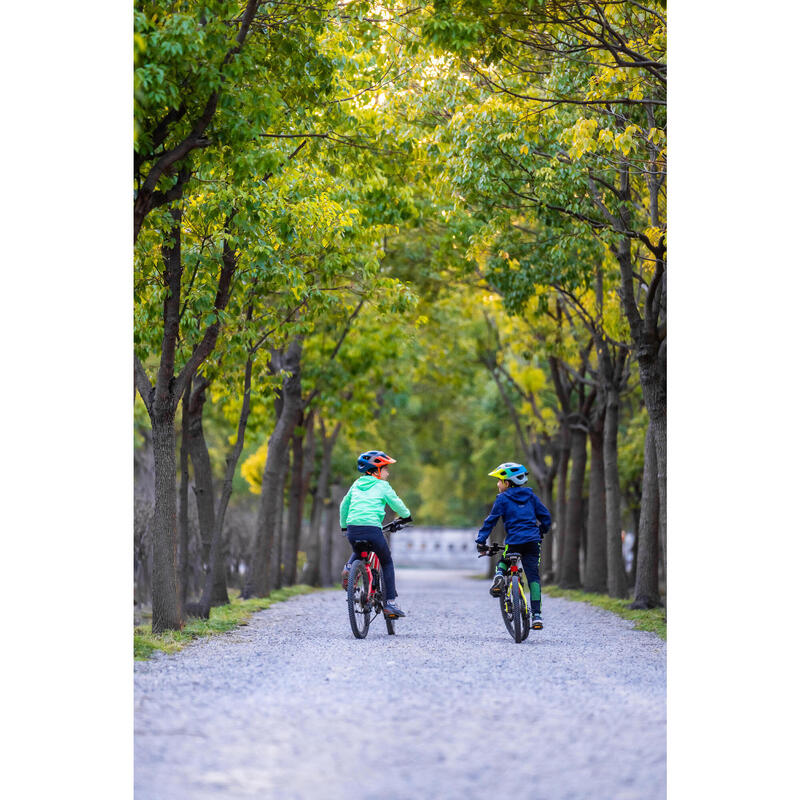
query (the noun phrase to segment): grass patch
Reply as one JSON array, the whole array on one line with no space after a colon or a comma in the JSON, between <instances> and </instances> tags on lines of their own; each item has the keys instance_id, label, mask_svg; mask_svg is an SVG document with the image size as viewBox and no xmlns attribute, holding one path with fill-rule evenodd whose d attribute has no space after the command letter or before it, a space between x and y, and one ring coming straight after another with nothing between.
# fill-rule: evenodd
<instances>
[{"instance_id":1,"label":"grass patch","mask_svg":"<svg viewBox=\"0 0 800 800\"><path fill-rule=\"evenodd\" d=\"M310 586L302 584L275 590L268 597L243 599L235 597L229 604L212 608L208 620L191 618L181 631L169 631L159 634L153 634L149 625L139 625L134 628L134 660L147 660L156 649L168 653L174 653L189 643L199 638L228 631L238 626L246 624L253 613L268 608L275 603L280 602L297 595L306 594L318 590Z\"/></svg>"},{"instance_id":2,"label":"grass patch","mask_svg":"<svg viewBox=\"0 0 800 800\"><path fill-rule=\"evenodd\" d=\"M575 601L585 602L610 611L625 619L634 620L636 629L653 632L666 641L666 610L662 608L639 610L632 610L627 607L632 601L628 599L612 598L606 595L584 592L580 590L567 590L554 586L548 585L542 587L543 593L551 597L559 597Z\"/></svg>"}]
</instances>

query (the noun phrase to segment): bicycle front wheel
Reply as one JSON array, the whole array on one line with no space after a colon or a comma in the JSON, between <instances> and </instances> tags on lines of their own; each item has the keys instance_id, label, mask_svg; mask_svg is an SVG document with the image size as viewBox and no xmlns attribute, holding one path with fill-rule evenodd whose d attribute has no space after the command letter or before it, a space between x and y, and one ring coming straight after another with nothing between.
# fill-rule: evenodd
<instances>
[{"instance_id":1,"label":"bicycle front wheel","mask_svg":"<svg viewBox=\"0 0 800 800\"><path fill-rule=\"evenodd\" d=\"M523 603L521 597L521 590L519 582L519 578L516 574L512 577L511 588L512 611L513 621L513 636L516 643L520 643L523 639L522 632L522 609Z\"/></svg>"},{"instance_id":2,"label":"bicycle front wheel","mask_svg":"<svg viewBox=\"0 0 800 800\"><path fill-rule=\"evenodd\" d=\"M508 632L514 638L513 615L513 605L511 595L510 583L499 599L501 614L503 621Z\"/></svg>"},{"instance_id":3,"label":"bicycle front wheel","mask_svg":"<svg viewBox=\"0 0 800 800\"><path fill-rule=\"evenodd\" d=\"M371 606L368 599L369 584L366 565L361 561L357 561L352 564L348 582L347 603L351 628L355 637L361 639L365 638L369 630Z\"/></svg>"},{"instance_id":4,"label":"bicycle front wheel","mask_svg":"<svg viewBox=\"0 0 800 800\"><path fill-rule=\"evenodd\" d=\"M383 570L380 567L379 572L379 578L380 594L382 599L382 603L385 602L386 592ZM395 635L395 620L383 614L387 630L388 635Z\"/></svg>"},{"instance_id":5,"label":"bicycle front wheel","mask_svg":"<svg viewBox=\"0 0 800 800\"><path fill-rule=\"evenodd\" d=\"M531 621L529 601L525 593L524 587L520 584L521 607L522 623L522 641L526 640L531 630Z\"/></svg>"}]
</instances>

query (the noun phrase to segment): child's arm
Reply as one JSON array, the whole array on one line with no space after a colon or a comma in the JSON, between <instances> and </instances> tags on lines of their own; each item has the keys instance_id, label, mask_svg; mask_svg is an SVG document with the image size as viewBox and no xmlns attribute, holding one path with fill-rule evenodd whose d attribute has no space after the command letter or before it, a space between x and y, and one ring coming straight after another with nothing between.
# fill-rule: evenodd
<instances>
[{"instance_id":1,"label":"child's arm","mask_svg":"<svg viewBox=\"0 0 800 800\"><path fill-rule=\"evenodd\" d=\"M502 495L498 495L489 514L486 518L483 525L479 531L475 541L480 544L486 541L500 516L502 515L504 507Z\"/></svg>"},{"instance_id":2,"label":"child's arm","mask_svg":"<svg viewBox=\"0 0 800 800\"><path fill-rule=\"evenodd\" d=\"M387 505L401 517L410 517L411 513L403 502L396 493L388 482L384 482L385 486L384 497Z\"/></svg>"},{"instance_id":3,"label":"child's arm","mask_svg":"<svg viewBox=\"0 0 800 800\"><path fill-rule=\"evenodd\" d=\"M346 520L350 505L352 486L351 488L340 503L340 527L345 530L346 527Z\"/></svg>"}]
</instances>

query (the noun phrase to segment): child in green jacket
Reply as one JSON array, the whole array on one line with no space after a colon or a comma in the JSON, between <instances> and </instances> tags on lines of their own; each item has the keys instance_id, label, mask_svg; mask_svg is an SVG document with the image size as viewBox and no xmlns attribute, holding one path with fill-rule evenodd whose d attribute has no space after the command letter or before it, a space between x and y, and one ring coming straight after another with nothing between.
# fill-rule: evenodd
<instances>
[{"instance_id":1,"label":"child in green jacket","mask_svg":"<svg viewBox=\"0 0 800 800\"><path fill-rule=\"evenodd\" d=\"M397 462L382 451L371 450L361 454L358 459L357 468L363 474L352 485L340 505L340 524L351 544L357 541L369 541L383 569L386 592L385 610L392 616L401 617L405 616L397 600L394 567L389 547L382 530L386 504L401 517L410 520L410 511L388 483L389 472L387 466ZM359 556L355 549L342 573L342 584L346 590L350 566Z\"/></svg>"}]
</instances>

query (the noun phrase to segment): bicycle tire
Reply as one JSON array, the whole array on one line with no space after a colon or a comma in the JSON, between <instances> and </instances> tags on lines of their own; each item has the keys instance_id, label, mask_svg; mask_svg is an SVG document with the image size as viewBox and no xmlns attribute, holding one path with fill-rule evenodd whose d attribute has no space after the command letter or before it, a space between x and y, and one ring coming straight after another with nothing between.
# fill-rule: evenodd
<instances>
[{"instance_id":1,"label":"bicycle tire","mask_svg":"<svg viewBox=\"0 0 800 800\"><path fill-rule=\"evenodd\" d=\"M522 639L522 624L521 619L522 615L519 580L518 576L515 574L512 578L511 593L513 617L513 637L516 643L521 643Z\"/></svg>"},{"instance_id":2,"label":"bicycle tire","mask_svg":"<svg viewBox=\"0 0 800 800\"><path fill-rule=\"evenodd\" d=\"M505 592L499 598L501 614L506 628L510 636L514 637L513 618L513 610L510 593L510 584Z\"/></svg>"},{"instance_id":3,"label":"bicycle tire","mask_svg":"<svg viewBox=\"0 0 800 800\"><path fill-rule=\"evenodd\" d=\"M531 630L530 601L526 598L524 590L521 585L520 588L522 603L521 611L522 615L522 641L526 640Z\"/></svg>"},{"instance_id":4,"label":"bicycle tire","mask_svg":"<svg viewBox=\"0 0 800 800\"><path fill-rule=\"evenodd\" d=\"M357 560L351 566L348 584L347 601L349 618L352 631L356 638L362 639L367 636L370 623L371 606L367 602L368 580L367 569L363 561Z\"/></svg>"},{"instance_id":5,"label":"bicycle tire","mask_svg":"<svg viewBox=\"0 0 800 800\"><path fill-rule=\"evenodd\" d=\"M389 617L383 614L386 625L388 635L395 635L395 619ZM385 602L385 585L383 571L381 567L379 570L379 578L380 594L382 601L382 603Z\"/></svg>"}]
</instances>

